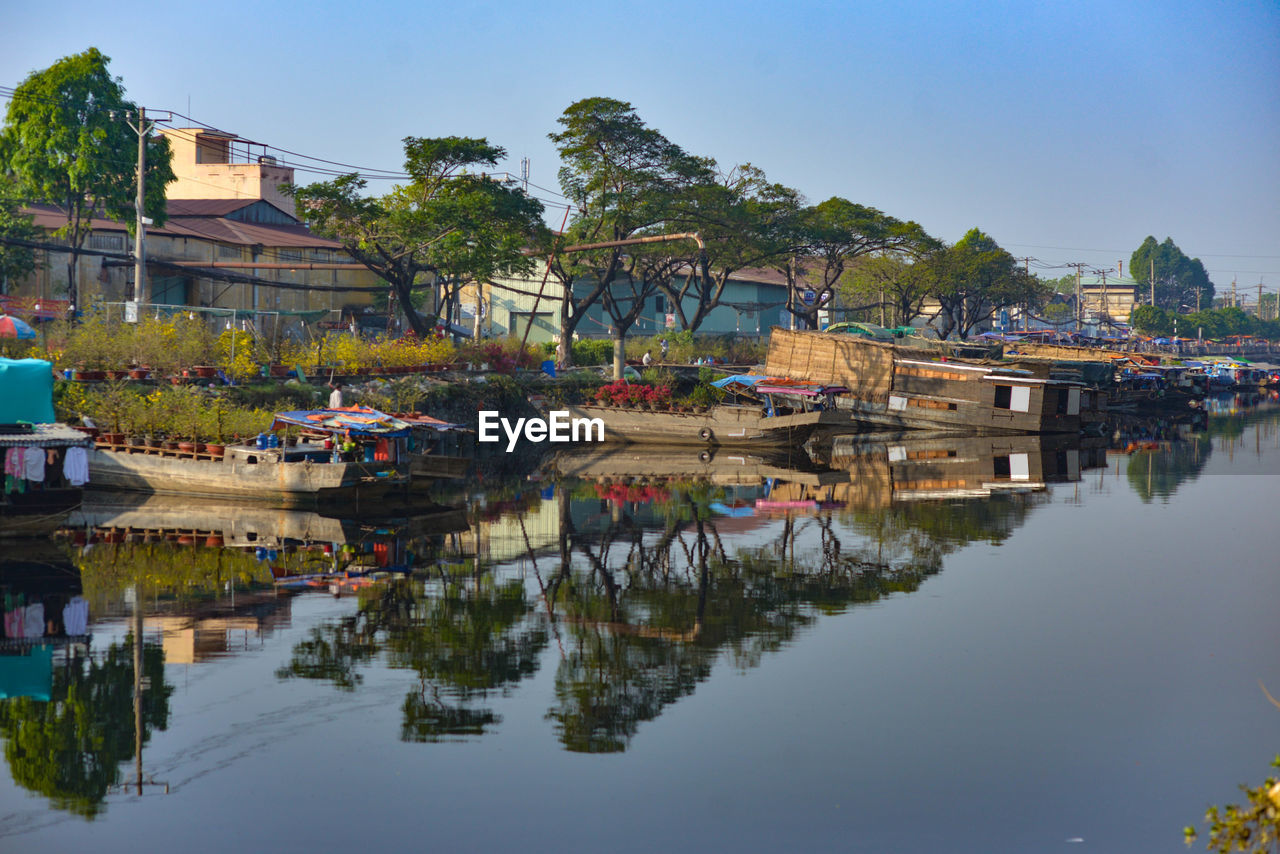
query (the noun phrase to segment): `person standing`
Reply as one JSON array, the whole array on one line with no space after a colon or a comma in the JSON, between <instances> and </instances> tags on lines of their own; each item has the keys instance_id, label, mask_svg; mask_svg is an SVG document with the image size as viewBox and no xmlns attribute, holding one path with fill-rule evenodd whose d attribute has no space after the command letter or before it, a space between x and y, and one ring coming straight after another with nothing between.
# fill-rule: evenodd
<instances>
[{"instance_id":1,"label":"person standing","mask_svg":"<svg viewBox=\"0 0 1280 854\"><path fill-rule=\"evenodd\" d=\"M331 390L329 398L329 409L340 409L343 405L343 395L339 386L335 383L330 382L330 386Z\"/></svg>"},{"instance_id":2,"label":"person standing","mask_svg":"<svg viewBox=\"0 0 1280 854\"><path fill-rule=\"evenodd\" d=\"M664 362L668 359L669 345L667 339L665 337L660 340L660 357Z\"/></svg>"}]
</instances>

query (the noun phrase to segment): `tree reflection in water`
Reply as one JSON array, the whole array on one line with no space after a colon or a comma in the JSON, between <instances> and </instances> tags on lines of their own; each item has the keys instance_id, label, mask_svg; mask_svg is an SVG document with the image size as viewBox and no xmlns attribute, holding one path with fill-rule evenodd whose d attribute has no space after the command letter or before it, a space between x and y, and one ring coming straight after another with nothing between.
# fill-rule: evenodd
<instances>
[{"instance_id":1,"label":"tree reflection in water","mask_svg":"<svg viewBox=\"0 0 1280 854\"><path fill-rule=\"evenodd\" d=\"M537 670L539 657L549 641L544 623L529 618L533 608L519 579L499 581L486 572L469 577L451 577L442 570L439 582L405 579L379 586L362 595L356 615L313 629L310 638L295 646L290 664L276 673L281 678L299 677L326 680L345 690L352 690L362 682L356 667L384 654L389 667L416 670L420 684L403 701L402 741L433 742L448 738L480 735L502 719L482 703L493 692L503 693Z\"/></svg>"},{"instance_id":2,"label":"tree reflection in water","mask_svg":"<svg viewBox=\"0 0 1280 854\"><path fill-rule=\"evenodd\" d=\"M783 516L752 527L769 541L730 550L734 537L723 535L710 506L725 494L704 483L673 483L641 502L602 500L590 490L563 481L556 488L559 531L554 558L529 546L526 556L537 588L520 578L480 571L431 570L431 577L403 579L363 590L355 615L317 627L295 650L278 677L320 679L348 691L361 685L361 668L376 661L417 672L417 683L402 703L401 740L424 743L483 735L502 722L489 701L535 674L551 641L560 656L554 676L555 699L546 714L563 746L570 751L600 753L625 751L640 727L708 678L719 659L741 668L753 667L819 617L914 589L942 568L943 555L968 542L1002 542L1044 495L1006 494L983 500L908 502Z\"/></svg>"},{"instance_id":3,"label":"tree reflection in water","mask_svg":"<svg viewBox=\"0 0 1280 854\"><path fill-rule=\"evenodd\" d=\"M76 659L54 671L52 691L48 702L23 696L0 701L0 732L5 742L5 755L15 783L49 798L54 807L90 818L101 813L103 800L111 787L121 782L120 764L135 757L133 638L121 645L113 644L102 654L88 660ZM149 686L142 694L143 743L153 730L166 730L173 687L164 682L164 653L159 645L143 644L142 673Z\"/></svg>"}]
</instances>

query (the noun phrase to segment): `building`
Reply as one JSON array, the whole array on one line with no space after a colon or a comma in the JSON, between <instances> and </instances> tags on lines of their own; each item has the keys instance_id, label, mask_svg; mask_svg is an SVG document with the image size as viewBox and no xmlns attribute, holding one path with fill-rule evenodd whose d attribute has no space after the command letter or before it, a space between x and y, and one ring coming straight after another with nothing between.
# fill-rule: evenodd
<instances>
[{"instance_id":1,"label":"building","mask_svg":"<svg viewBox=\"0 0 1280 854\"><path fill-rule=\"evenodd\" d=\"M1131 311L1139 302L1137 297L1141 284L1134 279L1117 276L1082 276L1080 280L1080 299L1084 314L1105 323L1108 319L1113 322L1128 323Z\"/></svg>"},{"instance_id":2,"label":"building","mask_svg":"<svg viewBox=\"0 0 1280 854\"><path fill-rule=\"evenodd\" d=\"M528 341L538 343L557 339L560 331L560 314L563 286L555 276L546 276L546 265L543 261L528 278L497 280L482 287L481 333L490 336L523 335L529 327ZM790 324L786 307L787 284L784 275L770 269L741 270L730 277L718 306L704 319L696 333L704 335L733 334L757 338L767 336L770 327ZM646 303L627 336L646 337L682 328L669 295L658 292L645 297ZM574 333L581 338L610 338L611 320L603 305L599 301L588 308ZM475 288L465 288L460 302L466 317L462 324L468 327L476 304ZM686 318L693 318L698 299L687 295L682 301ZM583 281L574 284L575 294L580 297L590 292L591 283ZM683 283L683 277L676 277L672 286L677 292ZM621 294L630 290L623 285L617 291Z\"/></svg>"},{"instance_id":3,"label":"building","mask_svg":"<svg viewBox=\"0 0 1280 854\"><path fill-rule=\"evenodd\" d=\"M167 221L146 231L147 280L142 303L285 316L301 314L338 320L343 313L364 312L385 284L375 274L349 257L339 242L313 235L292 213L293 206L280 187L293 181L293 170L252 153L252 144L220 132L195 129L164 130L173 148L173 171L180 177L167 187ZM133 239L126 223L95 218L83 247L76 274L79 308L112 308L133 299ZM64 305L68 295L67 251L42 250L41 269L10 288L11 303L27 305ZM54 206L34 205L24 209L47 235L46 243L60 242L51 233L65 224L65 214Z\"/></svg>"}]
</instances>

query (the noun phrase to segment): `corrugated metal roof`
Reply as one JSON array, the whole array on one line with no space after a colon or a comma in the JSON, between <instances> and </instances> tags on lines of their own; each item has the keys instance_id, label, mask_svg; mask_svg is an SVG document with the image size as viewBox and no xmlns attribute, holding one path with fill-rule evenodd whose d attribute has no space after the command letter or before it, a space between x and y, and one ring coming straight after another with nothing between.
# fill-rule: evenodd
<instances>
[{"instance_id":1,"label":"corrugated metal roof","mask_svg":"<svg viewBox=\"0 0 1280 854\"><path fill-rule=\"evenodd\" d=\"M341 242L318 237L301 225L269 225L239 222L214 215L179 215L167 221L163 227L150 227L146 233L153 235L199 239L249 246L341 249ZM35 225L50 232L66 225L65 214L58 208L48 205L31 205L23 208L23 212L32 216ZM103 232L127 232L126 226L122 223L102 218L93 218L90 223L92 230ZM188 202L201 200L174 200Z\"/></svg>"},{"instance_id":2,"label":"corrugated metal roof","mask_svg":"<svg viewBox=\"0 0 1280 854\"><path fill-rule=\"evenodd\" d=\"M169 217L190 216L223 216L258 202L258 199L169 199L166 206Z\"/></svg>"},{"instance_id":3,"label":"corrugated metal roof","mask_svg":"<svg viewBox=\"0 0 1280 854\"><path fill-rule=\"evenodd\" d=\"M93 441L88 435L81 431L61 423L34 424L32 433L0 433L0 448L17 447L70 447L75 446L92 447Z\"/></svg>"}]
</instances>

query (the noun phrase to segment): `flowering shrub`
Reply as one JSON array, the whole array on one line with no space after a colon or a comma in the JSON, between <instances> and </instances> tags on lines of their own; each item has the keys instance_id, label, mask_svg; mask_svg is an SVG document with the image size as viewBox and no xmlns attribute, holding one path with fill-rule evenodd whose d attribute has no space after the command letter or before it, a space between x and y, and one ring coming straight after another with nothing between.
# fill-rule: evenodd
<instances>
[{"instance_id":1,"label":"flowering shrub","mask_svg":"<svg viewBox=\"0 0 1280 854\"><path fill-rule=\"evenodd\" d=\"M670 493L665 487L646 485L631 485L619 483L603 484L598 483L593 485L598 498L618 502L643 503L659 503L669 501Z\"/></svg>"},{"instance_id":2,"label":"flowering shrub","mask_svg":"<svg viewBox=\"0 0 1280 854\"><path fill-rule=\"evenodd\" d=\"M511 373L518 368L534 368L541 362L543 357L536 345L524 346L515 337L505 339L489 340L465 344L458 350L458 360L474 364L487 364L490 370L501 373Z\"/></svg>"},{"instance_id":3,"label":"flowering shrub","mask_svg":"<svg viewBox=\"0 0 1280 854\"><path fill-rule=\"evenodd\" d=\"M618 380L597 389L596 401L602 405L610 405L624 407L634 407L646 405L656 408L665 408L670 406L672 399L671 388L666 385L629 384L624 380Z\"/></svg>"}]
</instances>

